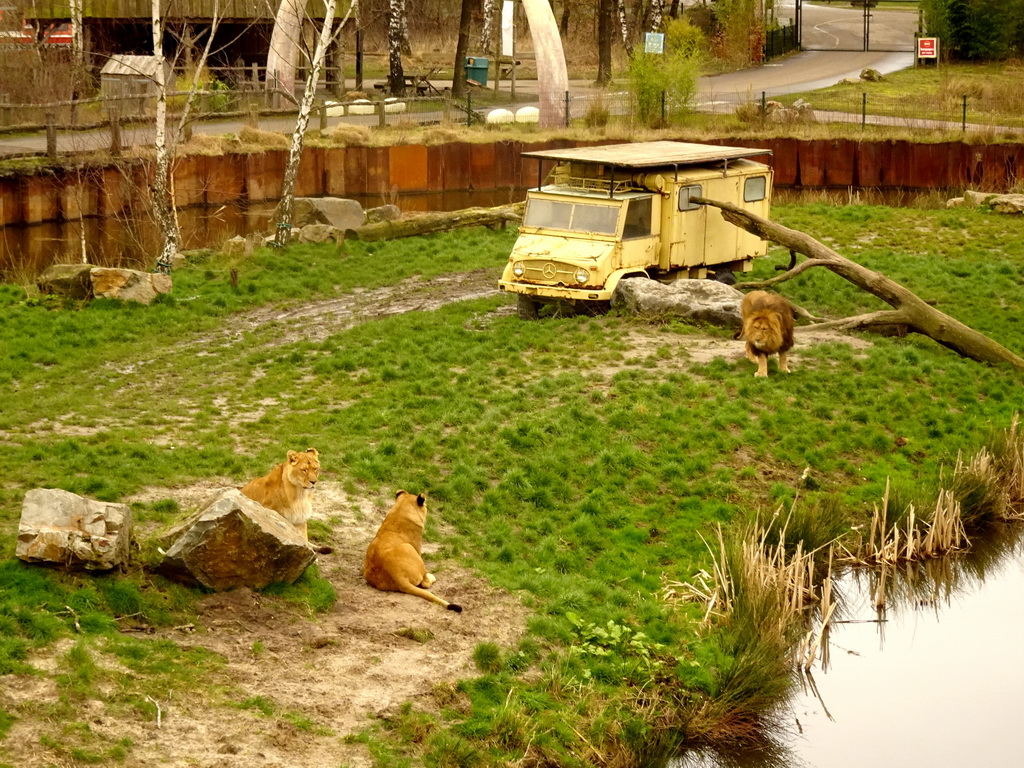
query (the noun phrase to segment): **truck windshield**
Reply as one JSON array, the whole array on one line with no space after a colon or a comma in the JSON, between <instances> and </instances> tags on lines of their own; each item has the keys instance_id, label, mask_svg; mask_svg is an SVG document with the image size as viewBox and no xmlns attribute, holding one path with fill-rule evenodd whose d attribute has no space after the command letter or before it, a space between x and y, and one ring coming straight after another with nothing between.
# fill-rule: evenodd
<instances>
[{"instance_id":1,"label":"truck windshield","mask_svg":"<svg viewBox=\"0 0 1024 768\"><path fill-rule=\"evenodd\" d=\"M524 219L524 226L613 235L616 231L619 210L618 206L549 200L530 197Z\"/></svg>"}]
</instances>

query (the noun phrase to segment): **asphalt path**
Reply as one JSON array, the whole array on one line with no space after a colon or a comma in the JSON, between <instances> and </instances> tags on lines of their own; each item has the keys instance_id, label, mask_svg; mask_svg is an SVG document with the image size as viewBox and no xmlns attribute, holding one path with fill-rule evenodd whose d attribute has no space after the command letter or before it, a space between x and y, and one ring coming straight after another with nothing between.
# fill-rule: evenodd
<instances>
[{"instance_id":1,"label":"asphalt path","mask_svg":"<svg viewBox=\"0 0 1024 768\"><path fill-rule=\"evenodd\" d=\"M769 97L826 87L848 77L857 77L864 68L872 68L884 74L912 66L914 61L912 50L917 12L872 9L871 47L907 49L901 53L890 50L860 51L840 50L863 47L863 10L846 7L821 6L805 3L803 7L803 42L806 47L822 49L804 51L764 65L713 77L701 77L698 82L698 102L705 105L734 103L760 97L762 93ZM111 143L108 130L91 131L57 131L58 153L108 149ZM45 134L33 134L0 138L0 156L41 154L46 151ZM194 132L208 134L237 134L245 124L242 119L202 121L194 125ZM122 144L126 147L153 144L153 127L123 127ZM292 117L261 117L260 128L273 131L291 131L295 125ZM517 97L522 96L525 101L535 101L537 81L521 80L517 82ZM570 93L593 94L599 91L590 80L572 80L569 85ZM341 121L357 122L371 127L377 125L377 117L330 118L329 126ZM778 8L777 15L780 20L792 17L794 11L791 0ZM451 83L436 81L435 86L440 90ZM309 125L314 129L320 123L314 118Z\"/></svg>"}]
</instances>

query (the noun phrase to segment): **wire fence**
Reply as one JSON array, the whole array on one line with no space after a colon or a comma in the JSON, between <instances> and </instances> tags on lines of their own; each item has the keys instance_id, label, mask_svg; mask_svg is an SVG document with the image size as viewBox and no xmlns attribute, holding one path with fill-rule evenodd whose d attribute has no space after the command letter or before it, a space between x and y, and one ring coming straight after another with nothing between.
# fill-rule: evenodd
<instances>
[{"instance_id":1,"label":"wire fence","mask_svg":"<svg viewBox=\"0 0 1024 768\"><path fill-rule=\"evenodd\" d=\"M643 99L630 92L602 93L564 93L562 113L566 126L581 123L594 128L614 124L642 127L666 127L692 124L698 116L729 115L742 123L772 126L823 123L842 123L940 131L1024 131L1024 110L994 112L983 99L967 95L922 95L912 98L880 95L852 89L847 92L822 94L809 97L785 96L770 99L764 92L754 95L700 93L684 99L676 98L668 90Z\"/></svg>"},{"instance_id":2,"label":"wire fence","mask_svg":"<svg viewBox=\"0 0 1024 768\"><path fill-rule=\"evenodd\" d=\"M890 97L852 88L847 91L824 93L808 97L698 93L684 99L665 90L642 99L631 92L565 91L553 97L558 124L598 128L610 125L638 128L739 123L769 127L792 126L831 122L945 132L992 131L1011 132L1024 131L1024 108L1012 114L995 114L981 98L966 95ZM0 154L6 157L108 150L115 154L154 143L156 96L98 97L46 104L0 104L0 127L18 131L21 136L0 140ZM540 122L538 103L495 104L491 93L472 91L463 99L453 98L448 91L423 96L389 97L382 89L365 98L345 100L318 99L311 115L309 129L330 130L344 123L372 129L400 125L493 125ZM279 132L293 131L298 104L285 91L242 90L199 91L185 131L185 139L195 130L204 133L239 133L246 126ZM188 92L174 92L167 97L171 126L177 126Z\"/></svg>"}]
</instances>

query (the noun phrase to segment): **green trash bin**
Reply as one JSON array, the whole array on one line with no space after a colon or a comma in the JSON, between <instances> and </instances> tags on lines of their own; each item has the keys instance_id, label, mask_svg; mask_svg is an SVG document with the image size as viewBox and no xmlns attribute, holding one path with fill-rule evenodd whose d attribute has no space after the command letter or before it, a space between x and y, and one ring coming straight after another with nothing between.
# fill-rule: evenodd
<instances>
[{"instance_id":1,"label":"green trash bin","mask_svg":"<svg viewBox=\"0 0 1024 768\"><path fill-rule=\"evenodd\" d=\"M472 81L483 86L487 86L489 61L487 58L477 57L466 57L465 60L466 79Z\"/></svg>"}]
</instances>

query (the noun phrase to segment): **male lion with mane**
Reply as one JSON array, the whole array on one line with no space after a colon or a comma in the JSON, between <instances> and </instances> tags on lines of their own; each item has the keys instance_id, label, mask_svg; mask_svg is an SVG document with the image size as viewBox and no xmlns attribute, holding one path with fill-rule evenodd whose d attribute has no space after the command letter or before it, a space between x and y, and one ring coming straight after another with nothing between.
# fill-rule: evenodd
<instances>
[{"instance_id":1,"label":"male lion with mane","mask_svg":"<svg viewBox=\"0 0 1024 768\"><path fill-rule=\"evenodd\" d=\"M267 475L250 481L240 489L241 493L259 504L280 514L297 529L304 539L308 541L308 520L312 512L311 492L317 481L320 468L318 452L314 447L302 452L288 450L286 460L272 469Z\"/></svg>"},{"instance_id":2,"label":"male lion with mane","mask_svg":"<svg viewBox=\"0 0 1024 768\"><path fill-rule=\"evenodd\" d=\"M417 596L440 605L453 612L462 612L461 606L445 601L428 590L437 579L427 571L421 556L422 533L427 514L424 494L415 495L399 489L396 494L396 501L367 550L363 574L368 584L380 590L401 592Z\"/></svg>"},{"instance_id":3,"label":"male lion with mane","mask_svg":"<svg viewBox=\"0 0 1024 768\"><path fill-rule=\"evenodd\" d=\"M754 377L768 377L768 356L778 353L779 370L787 373L791 372L787 363L787 353L794 345L794 334L793 307L787 299L779 295L761 291L752 291L744 296L741 306L742 328L739 338L747 340L745 349L747 358L759 366Z\"/></svg>"}]
</instances>

